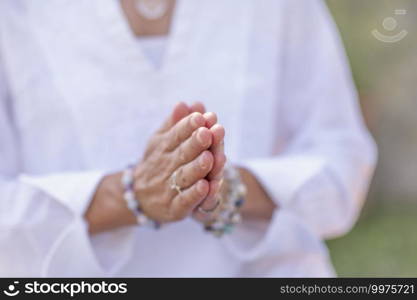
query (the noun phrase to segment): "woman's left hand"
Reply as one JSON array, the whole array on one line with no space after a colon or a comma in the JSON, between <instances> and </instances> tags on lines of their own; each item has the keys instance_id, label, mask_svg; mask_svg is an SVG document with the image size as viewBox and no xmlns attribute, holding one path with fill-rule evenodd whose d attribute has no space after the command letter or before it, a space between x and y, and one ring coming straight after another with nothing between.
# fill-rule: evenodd
<instances>
[{"instance_id":1,"label":"woman's left hand","mask_svg":"<svg viewBox=\"0 0 417 300\"><path fill-rule=\"evenodd\" d=\"M218 202L220 198L220 194L222 190L224 168L226 161L226 156L224 152L224 144L225 130L222 125L217 124L217 117L215 113L207 112L203 104L198 102L190 106L190 113L195 112L199 112L203 114L206 119L206 127L213 133L213 140L211 148L209 150L213 153L214 161L213 168L207 177L210 187L209 193L205 200L194 210L193 215L194 218L203 223L212 217L212 213L204 213L204 211L211 212L218 206Z\"/></svg>"},{"instance_id":2,"label":"woman's left hand","mask_svg":"<svg viewBox=\"0 0 417 300\"><path fill-rule=\"evenodd\" d=\"M223 127L217 124L217 116L212 112L207 113L203 103L195 103L189 107L190 113L199 112L203 114L206 119L206 127L209 128L213 135L213 141L212 145L209 149L212 153L214 158L214 162L212 170L205 179L209 180L210 189L208 195L205 199L193 212L193 217L198 221L204 224L214 219L218 215L220 207L218 205L228 188L227 182L223 180L224 167L226 162L226 157L224 151L224 143L225 131ZM272 216L272 214L276 208L276 205L258 180L250 171L243 168L239 168L240 176L247 189L247 195L245 203L241 209L242 216L246 219L269 220Z\"/></svg>"}]
</instances>

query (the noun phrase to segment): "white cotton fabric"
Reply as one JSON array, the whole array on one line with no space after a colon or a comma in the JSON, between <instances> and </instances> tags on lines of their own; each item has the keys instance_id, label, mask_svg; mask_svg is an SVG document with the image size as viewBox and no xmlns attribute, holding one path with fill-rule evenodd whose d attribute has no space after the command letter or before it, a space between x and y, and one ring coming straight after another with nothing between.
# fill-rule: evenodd
<instances>
[{"instance_id":1,"label":"white cotton fabric","mask_svg":"<svg viewBox=\"0 0 417 300\"><path fill-rule=\"evenodd\" d=\"M323 240L343 234L352 227L361 209L376 159L375 146L362 120L346 59L335 27L323 3L318 0L293 1L289 0L178 0L171 33L166 42L163 64L157 69L144 53L127 24L118 1L49 0L44 2L24 0L5 0L0 2L0 276L231 276L333 276L334 272ZM243 222L232 236L220 240L203 232L201 225L190 219L169 225L157 232L143 228L129 227L90 237L83 216L98 183L104 174L121 170L129 163L139 160L149 137L166 117L175 103L181 101L204 101L210 111L216 112L226 129L226 151L229 161L248 168L255 174L278 206L271 221L267 223Z\"/></svg>"},{"instance_id":2,"label":"white cotton fabric","mask_svg":"<svg viewBox=\"0 0 417 300\"><path fill-rule=\"evenodd\" d=\"M154 66L155 68L159 68L162 66L164 59L164 55L166 46L168 39L166 36L153 36L149 37L142 37L138 38L139 44L143 52Z\"/></svg>"}]
</instances>

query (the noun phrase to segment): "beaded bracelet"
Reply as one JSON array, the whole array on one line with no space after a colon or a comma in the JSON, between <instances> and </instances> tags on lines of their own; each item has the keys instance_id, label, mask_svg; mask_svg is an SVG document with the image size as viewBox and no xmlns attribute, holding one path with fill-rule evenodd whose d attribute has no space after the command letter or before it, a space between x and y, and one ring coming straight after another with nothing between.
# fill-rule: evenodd
<instances>
[{"instance_id":1,"label":"beaded bracelet","mask_svg":"<svg viewBox=\"0 0 417 300\"><path fill-rule=\"evenodd\" d=\"M162 226L159 222L152 220L144 214L142 210L140 205L140 201L135 197L134 188L134 166L130 165L123 171L122 179L121 179L123 187L123 199L125 200L126 204L130 211L135 215L138 226L150 226L158 230Z\"/></svg>"},{"instance_id":2,"label":"beaded bracelet","mask_svg":"<svg viewBox=\"0 0 417 300\"><path fill-rule=\"evenodd\" d=\"M233 232L234 227L241 221L240 209L244 203L247 192L246 186L242 182L239 172L236 167L227 166L225 169L225 179L228 184L228 189L226 192L226 196L223 200L220 205L220 210L218 215L216 219L205 225L205 230L212 233L217 237L221 237L225 234L229 234Z\"/></svg>"}]
</instances>

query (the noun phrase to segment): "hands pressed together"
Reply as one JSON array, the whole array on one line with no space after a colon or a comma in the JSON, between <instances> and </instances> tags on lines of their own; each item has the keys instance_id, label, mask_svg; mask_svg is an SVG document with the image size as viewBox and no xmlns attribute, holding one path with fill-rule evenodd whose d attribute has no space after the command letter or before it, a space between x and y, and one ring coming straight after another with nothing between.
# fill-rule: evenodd
<instances>
[{"instance_id":1,"label":"hands pressed together","mask_svg":"<svg viewBox=\"0 0 417 300\"><path fill-rule=\"evenodd\" d=\"M210 211L216 207L223 180L223 171L226 160L224 152L224 143L225 129L217 121L216 113L206 112L203 104L198 103L188 106L183 103L177 103L171 114L159 130L151 137L141 160L134 168L134 182L133 187L136 199L140 201L141 209L147 217L159 223L167 223L181 220L191 215L203 223L212 217L203 211ZM100 183L85 215L91 233L96 233L124 226L133 225L137 222L135 217L127 207L123 197L123 187L121 183L122 172L105 176ZM177 189L172 188L173 178Z\"/></svg>"},{"instance_id":2,"label":"hands pressed together","mask_svg":"<svg viewBox=\"0 0 417 300\"><path fill-rule=\"evenodd\" d=\"M228 189L226 179L223 185L224 168L226 161L224 150L225 129L218 123L216 114L206 111L204 105L199 102L189 106L183 103L179 103L162 126L150 139L142 158L133 168L133 190L135 198L140 202L141 211L145 216L158 223L166 223L178 221L192 216L201 223L206 224L216 218L220 212L219 203ZM122 182L123 172L106 175L101 181L98 186L85 216L89 226L90 233L96 233L126 226L137 224L137 219L128 207L124 198L124 188ZM270 218L275 208L275 204L253 174L247 170L239 168L240 176L248 192L245 204L240 210L244 218L260 218L266 220Z\"/></svg>"},{"instance_id":3,"label":"hands pressed together","mask_svg":"<svg viewBox=\"0 0 417 300\"><path fill-rule=\"evenodd\" d=\"M207 216L200 211L209 211L216 207L223 177L223 171L226 160L224 152L224 141L225 131L222 125L217 124L217 116L213 113L205 111L205 107L200 103L196 103L190 106L180 102L175 107L171 115L165 123L153 136L149 142L142 161L136 165L134 176L134 189L136 198L140 200L142 209L147 216L156 221L164 223L182 220L192 214L197 219L203 221ZM173 189L171 185L173 179L175 184L180 190Z\"/></svg>"}]
</instances>

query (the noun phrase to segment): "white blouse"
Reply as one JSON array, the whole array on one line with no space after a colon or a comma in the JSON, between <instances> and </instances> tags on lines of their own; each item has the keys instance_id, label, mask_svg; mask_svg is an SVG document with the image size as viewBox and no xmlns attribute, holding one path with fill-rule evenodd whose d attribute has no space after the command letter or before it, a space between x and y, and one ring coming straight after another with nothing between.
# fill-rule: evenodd
<instances>
[{"instance_id":1,"label":"white blouse","mask_svg":"<svg viewBox=\"0 0 417 300\"><path fill-rule=\"evenodd\" d=\"M0 0L0 276L330 276L334 274L323 240L346 233L354 223L360 211L375 164L376 148L361 118L351 77L336 29L323 3L319 0L294 1L290 0L179 0L160 69L154 67L130 30L117 0L50 0L43 2L24 0ZM204 102L210 111L216 112L226 129L226 152L229 161L248 168L256 175L278 206L270 223L250 223L246 221L228 238L218 239L203 231L201 225L190 219L168 225L159 231L135 227L124 228L90 237L83 216L98 183L104 174L120 170L140 158L148 139L179 100Z\"/></svg>"}]
</instances>

